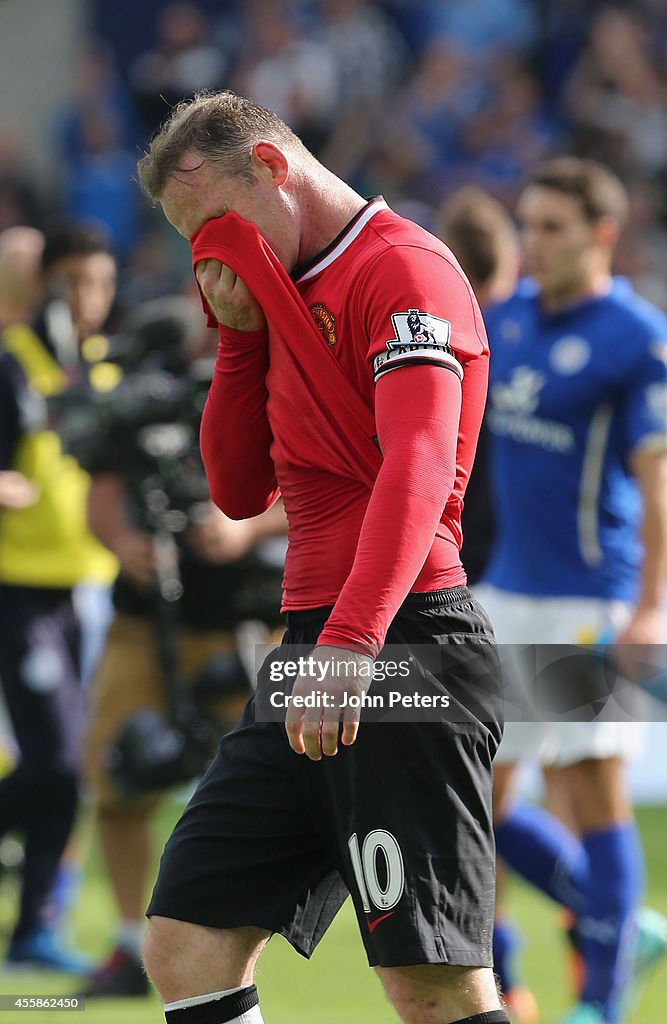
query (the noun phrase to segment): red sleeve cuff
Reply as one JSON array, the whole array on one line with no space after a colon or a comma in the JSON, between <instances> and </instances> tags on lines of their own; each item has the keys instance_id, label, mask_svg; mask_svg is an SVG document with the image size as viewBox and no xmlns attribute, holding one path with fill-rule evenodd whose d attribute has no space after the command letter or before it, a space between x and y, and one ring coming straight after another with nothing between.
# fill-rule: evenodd
<instances>
[{"instance_id":1,"label":"red sleeve cuff","mask_svg":"<svg viewBox=\"0 0 667 1024\"><path fill-rule=\"evenodd\" d=\"M255 331L242 331L220 324L216 320L215 325L219 330L219 340L224 349L232 348L237 351L241 347L246 350L256 346L264 346L267 338L267 328L263 327Z\"/></svg>"},{"instance_id":2,"label":"red sleeve cuff","mask_svg":"<svg viewBox=\"0 0 667 1024\"><path fill-rule=\"evenodd\" d=\"M332 646L348 650L368 656L374 659L378 656L380 649L378 645L371 642L366 644L357 640L352 640L339 633L334 630L329 631L326 626L317 639L317 646Z\"/></svg>"}]
</instances>

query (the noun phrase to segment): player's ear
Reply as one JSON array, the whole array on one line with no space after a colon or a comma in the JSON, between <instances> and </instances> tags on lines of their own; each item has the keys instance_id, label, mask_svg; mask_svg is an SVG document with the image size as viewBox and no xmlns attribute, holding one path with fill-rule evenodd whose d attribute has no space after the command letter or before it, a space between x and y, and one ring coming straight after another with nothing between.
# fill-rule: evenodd
<instances>
[{"instance_id":1,"label":"player's ear","mask_svg":"<svg viewBox=\"0 0 667 1024\"><path fill-rule=\"evenodd\" d=\"M595 223L595 233L597 241L601 244L610 248L614 248L618 241L620 230L619 224L617 220L610 216L606 215L599 218Z\"/></svg>"},{"instance_id":2,"label":"player's ear","mask_svg":"<svg viewBox=\"0 0 667 1024\"><path fill-rule=\"evenodd\" d=\"M289 164L286 156L278 146L268 141L261 141L253 144L252 155L257 172L261 175L269 174L274 187L281 187L287 179L289 171Z\"/></svg>"}]
</instances>

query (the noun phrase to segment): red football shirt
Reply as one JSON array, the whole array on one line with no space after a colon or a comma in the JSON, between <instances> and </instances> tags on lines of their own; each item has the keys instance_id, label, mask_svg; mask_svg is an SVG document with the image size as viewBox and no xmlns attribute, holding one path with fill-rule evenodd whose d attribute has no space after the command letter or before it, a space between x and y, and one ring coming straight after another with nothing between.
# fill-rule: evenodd
<instances>
[{"instance_id":1,"label":"red football shirt","mask_svg":"<svg viewBox=\"0 0 667 1024\"><path fill-rule=\"evenodd\" d=\"M270 479L269 460L262 458L263 490L270 499L277 479L289 520L289 542L284 581L284 611L335 605L319 641L377 651L390 622L408 592L425 592L466 583L459 556L461 541L460 515L485 403L488 367L488 348L482 317L469 284L449 249L423 229L389 210L383 200L373 200L362 209L335 241L313 263L292 275L296 288L350 382L375 414L383 460L373 491L364 480L332 470L328 458L319 458L310 432L307 448L300 440L300 410L294 401L290 365L272 337L270 310L264 307L270 325L268 346L256 335L241 357L241 340L222 327L218 370L202 427L202 446L211 478L221 451L221 436L233 448L235 433L247 453L256 437L261 448L269 445L276 480ZM308 382L314 395L335 406L334 382L326 376ZM252 439L242 421L243 390L252 396ZM227 399L239 407L232 414ZM338 429L333 419L327 429Z\"/></svg>"}]
</instances>

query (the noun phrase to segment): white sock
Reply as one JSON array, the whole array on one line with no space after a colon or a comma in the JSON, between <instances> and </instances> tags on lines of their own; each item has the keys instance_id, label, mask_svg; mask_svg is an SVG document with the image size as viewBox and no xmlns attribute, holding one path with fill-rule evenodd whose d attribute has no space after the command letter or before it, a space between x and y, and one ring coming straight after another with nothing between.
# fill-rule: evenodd
<instances>
[{"instance_id":1,"label":"white sock","mask_svg":"<svg viewBox=\"0 0 667 1024\"><path fill-rule=\"evenodd\" d=\"M142 959L142 949L145 930L145 923L141 920L136 920L124 919L121 923L117 937L117 945L140 962Z\"/></svg>"},{"instance_id":2,"label":"white sock","mask_svg":"<svg viewBox=\"0 0 667 1024\"><path fill-rule=\"evenodd\" d=\"M243 990L249 986L240 986L230 989L191 997L165 1004L164 1009L165 1013L176 1010L186 1009L218 1000ZM251 1009L232 1019L220 1022L220 1024L264 1024L259 1007L255 1006Z\"/></svg>"}]
</instances>

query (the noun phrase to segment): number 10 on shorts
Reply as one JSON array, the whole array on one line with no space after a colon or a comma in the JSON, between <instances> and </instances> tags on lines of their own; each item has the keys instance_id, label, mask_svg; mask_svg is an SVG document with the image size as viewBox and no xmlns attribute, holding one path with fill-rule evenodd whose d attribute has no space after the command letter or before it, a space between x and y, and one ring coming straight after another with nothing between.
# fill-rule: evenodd
<instances>
[{"instance_id":1,"label":"number 10 on shorts","mask_svg":"<svg viewBox=\"0 0 667 1024\"><path fill-rule=\"evenodd\" d=\"M365 913L371 913L371 902L376 909L388 910L394 907L400 899L404 890L404 866L401 851L397 841L392 834L384 830L374 830L367 834L360 849L357 833L352 834L348 841L352 865ZM380 857L383 863L381 868Z\"/></svg>"}]
</instances>

